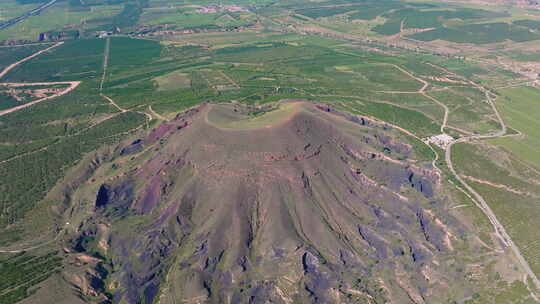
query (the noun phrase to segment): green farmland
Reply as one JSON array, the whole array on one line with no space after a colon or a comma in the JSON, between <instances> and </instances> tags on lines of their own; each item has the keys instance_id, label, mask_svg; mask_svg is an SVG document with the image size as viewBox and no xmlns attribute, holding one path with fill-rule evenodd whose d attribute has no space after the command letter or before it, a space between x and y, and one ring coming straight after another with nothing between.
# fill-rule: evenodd
<instances>
[{"instance_id":1,"label":"green farmland","mask_svg":"<svg viewBox=\"0 0 540 304\"><path fill-rule=\"evenodd\" d=\"M522 88L513 88L501 90L501 97L497 99L497 105L501 112L507 124L512 128L520 132L523 136L518 136L500 139L492 140L493 143L500 145L527 161L540 168L540 156L538 152L540 148L540 90L528 87Z\"/></svg>"}]
</instances>

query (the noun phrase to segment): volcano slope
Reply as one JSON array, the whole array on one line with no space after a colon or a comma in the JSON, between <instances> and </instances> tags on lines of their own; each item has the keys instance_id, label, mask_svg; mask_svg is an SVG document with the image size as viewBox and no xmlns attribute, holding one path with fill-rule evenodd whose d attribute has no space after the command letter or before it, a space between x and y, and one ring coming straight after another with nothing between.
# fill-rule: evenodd
<instances>
[{"instance_id":1,"label":"volcano slope","mask_svg":"<svg viewBox=\"0 0 540 304\"><path fill-rule=\"evenodd\" d=\"M242 105L208 104L192 109L155 128L145 137L118 146L106 160L96 163L87 177L69 196L66 209L71 225L66 230L70 237L68 252L92 255L84 266L86 270L67 274L67 278L86 299L108 299L114 302L140 303L447 303L468 298L478 289L467 279L466 262L485 250L473 241L475 234L459 220L442 211L450 199L442 193L439 173L426 161L421 161L408 136L383 123L338 112L324 106L301 102L289 102L265 111L254 112ZM475 265L481 275L483 265Z\"/></svg>"}]
</instances>

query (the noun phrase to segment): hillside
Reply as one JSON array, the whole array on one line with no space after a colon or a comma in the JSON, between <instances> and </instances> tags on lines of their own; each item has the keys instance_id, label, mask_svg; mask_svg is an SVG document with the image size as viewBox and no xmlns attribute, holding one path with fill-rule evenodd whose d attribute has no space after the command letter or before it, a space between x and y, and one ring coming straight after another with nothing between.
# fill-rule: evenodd
<instances>
[{"instance_id":1,"label":"hillside","mask_svg":"<svg viewBox=\"0 0 540 304\"><path fill-rule=\"evenodd\" d=\"M442 188L440 173L427 162L418 161L416 152L403 134L384 123L335 111L325 106L300 102L289 102L255 112L247 106L224 104L209 104L196 107L155 128L145 137L119 146L89 174L69 196L66 212L70 223L66 228L69 255L91 261L66 272L66 278L83 297L129 303L150 302L160 299L160 303L194 302L291 303L341 303L349 301L363 303L431 303L470 297L479 286L469 285L462 267L468 267L463 257L476 255L486 250L475 238L475 231L442 209L442 204L450 203Z\"/></svg>"}]
</instances>

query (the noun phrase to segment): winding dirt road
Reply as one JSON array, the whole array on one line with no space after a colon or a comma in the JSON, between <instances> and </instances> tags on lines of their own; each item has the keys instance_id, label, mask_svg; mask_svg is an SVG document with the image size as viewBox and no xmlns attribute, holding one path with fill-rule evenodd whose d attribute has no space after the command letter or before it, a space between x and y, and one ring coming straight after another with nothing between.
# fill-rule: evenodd
<instances>
[{"instance_id":1,"label":"winding dirt road","mask_svg":"<svg viewBox=\"0 0 540 304\"><path fill-rule=\"evenodd\" d=\"M429 86L429 83L423 79L415 76L410 72L397 65L393 64L385 64L383 65L391 66L397 69L411 78L421 83L422 83L422 87L416 91L376 91L381 93L398 94L420 94L434 102L444 108L444 115L440 130L442 134L444 131L448 126L449 109L446 105L435 98L427 94L426 91Z\"/></svg>"}]
</instances>

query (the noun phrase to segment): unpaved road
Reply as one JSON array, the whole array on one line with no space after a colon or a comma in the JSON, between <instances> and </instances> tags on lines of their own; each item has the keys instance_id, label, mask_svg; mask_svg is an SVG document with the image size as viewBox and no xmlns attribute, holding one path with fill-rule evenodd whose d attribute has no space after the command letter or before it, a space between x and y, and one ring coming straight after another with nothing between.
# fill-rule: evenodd
<instances>
[{"instance_id":1,"label":"unpaved road","mask_svg":"<svg viewBox=\"0 0 540 304\"><path fill-rule=\"evenodd\" d=\"M170 120L166 118L161 115L153 110L151 104L148 108L150 112L150 114L151 114L157 118L164 121L168 121Z\"/></svg>"},{"instance_id":2,"label":"unpaved road","mask_svg":"<svg viewBox=\"0 0 540 304\"><path fill-rule=\"evenodd\" d=\"M39 86L58 85L68 85L73 82L65 81L62 81L58 82L38 82L26 83L22 83L6 82L0 83L0 86L15 87L34 86Z\"/></svg>"},{"instance_id":3,"label":"unpaved road","mask_svg":"<svg viewBox=\"0 0 540 304\"><path fill-rule=\"evenodd\" d=\"M109 56L110 50L110 38L107 38L106 41L105 45L103 63L103 68L102 66L103 71L100 83L100 91L101 93L103 89L103 85L106 77L106 73L108 65Z\"/></svg>"},{"instance_id":4,"label":"unpaved road","mask_svg":"<svg viewBox=\"0 0 540 304\"><path fill-rule=\"evenodd\" d=\"M105 95L100 93L100 97L101 96L105 99L112 105L116 108L123 113L126 112L128 112L128 110L121 107L117 104L109 97Z\"/></svg>"},{"instance_id":5,"label":"unpaved road","mask_svg":"<svg viewBox=\"0 0 540 304\"><path fill-rule=\"evenodd\" d=\"M6 110L0 111L0 117L31 106L41 102L61 96L66 94L70 92L76 88L81 82L79 81L72 81L70 82L62 82L40 83L0 83L0 85L22 86L41 85L51 85L64 84L68 84L69 86L68 88L62 91L58 92L53 95L46 97L24 104L11 108Z\"/></svg>"},{"instance_id":6,"label":"unpaved road","mask_svg":"<svg viewBox=\"0 0 540 304\"><path fill-rule=\"evenodd\" d=\"M480 85L471 80L467 79L468 83L485 93L486 99L493 110L502 128L497 132L491 134L481 135L472 135L455 140L448 145L445 154L445 158L448 168L458 181L473 195L475 199L474 201L482 212L486 215L494 228L496 234L503 244L511 250L524 271L531 279L537 290L540 290L540 281L536 275L532 270L530 266L521 253L520 249L513 241L502 224L499 221L492 210L482 196L478 193L457 174L451 159L451 150L453 145L458 143L467 142L473 140L478 140L503 137L507 136L507 127L494 103L489 91ZM533 291L529 289L529 285L527 281L524 281L532 296L537 301L539 300ZM438 66L431 64L433 66L457 77L458 75Z\"/></svg>"}]
</instances>

